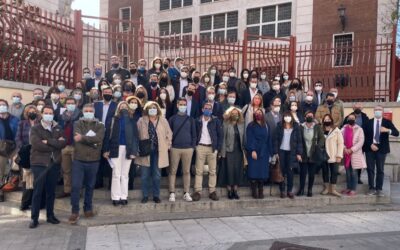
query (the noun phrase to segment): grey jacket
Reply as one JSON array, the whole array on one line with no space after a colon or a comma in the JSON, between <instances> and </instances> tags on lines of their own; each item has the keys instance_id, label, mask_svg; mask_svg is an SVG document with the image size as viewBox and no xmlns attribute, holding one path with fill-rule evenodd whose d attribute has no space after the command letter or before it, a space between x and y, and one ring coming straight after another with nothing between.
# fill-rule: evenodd
<instances>
[{"instance_id":1,"label":"grey jacket","mask_svg":"<svg viewBox=\"0 0 400 250\"><path fill-rule=\"evenodd\" d=\"M233 152L234 150L234 145L235 133L234 126L231 122L224 121L223 126L223 136L221 154L222 157L226 157L226 152ZM244 125L243 123L241 124L237 124L240 137L240 144L243 151L244 149L244 145L243 147L244 141Z\"/></svg>"}]
</instances>

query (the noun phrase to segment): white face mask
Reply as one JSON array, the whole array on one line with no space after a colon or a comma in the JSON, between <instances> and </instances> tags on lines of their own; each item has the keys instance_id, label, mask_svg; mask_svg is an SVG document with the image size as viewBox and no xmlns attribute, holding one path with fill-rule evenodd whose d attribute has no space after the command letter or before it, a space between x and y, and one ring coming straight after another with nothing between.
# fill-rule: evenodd
<instances>
[{"instance_id":1,"label":"white face mask","mask_svg":"<svg viewBox=\"0 0 400 250\"><path fill-rule=\"evenodd\" d=\"M307 95L305 99L306 101L311 102L313 100L313 96L311 96Z\"/></svg>"},{"instance_id":2,"label":"white face mask","mask_svg":"<svg viewBox=\"0 0 400 250\"><path fill-rule=\"evenodd\" d=\"M287 75L283 76L284 81L285 80L288 80L290 78L288 77L290 76Z\"/></svg>"},{"instance_id":3,"label":"white face mask","mask_svg":"<svg viewBox=\"0 0 400 250\"><path fill-rule=\"evenodd\" d=\"M234 72L230 72L229 75L231 77L235 77L236 74Z\"/></svg>"},{"instance_id":4,"label":"white face mask","mask_svg":"<svg viewBox=\"0 0 400 250\"><path fill-rule=\"evenodd\" d=\"M318 93L319 92L322 90L322 87L320 86L316 86L315 89Z\"/></svg>"},{"instance_id":5,"label":"white face mask","mask_svg":"<svg viewBox=\"0 0 400 250\"><path fill-rule=\"evenodd\" d=\"M0 113L3 113L1 114L6 113L8 112L8 109L6 105L0 105Z\"/></svg>"},{"instance_id":6,"label":"white face mask","mask_svg":"<svg viewBox=\"0 0 400 250\"><path fill-rule=\"evenodd\" d=\"M42 105L38 105L37 108L39 112L41 112L44 106Z\"/></svg>"},{"instance_id":7,"label":"white face mask","mask_svg":"<svg viewBox=\"0 0 400 250\"><path fill-rule=\"evenodd\" d=\"M292 121L292 117L288 116L286 116L285 118L284 116L284 120L286 123L290 123Z\"/></svg>"},{"instance_id":8,"label":"white face mask","mask_svg":"<svg viewBox=\"0 0 400 250\"><path fill-rule=\"evenodd\" d=\"M148 111L149 116L156 116L157 114L158 113L156 108L150 108Z\"/></svg>"},{"instance_id":9,"label":"white face mask","mask_svg":"<svg viewBox=\"0 0 400 250\"><path fill-rule=\"evenodd\" d=\"M228 82L229 81L229 77L227 76L223 76L223 82Z\"/></svg>"},{"instance_id":10,"label":"white face mask","mask_svg":"<svg viewBox=\"0 0 400 250\"><path fill-rule=\"evenodd\" d=\"M276 107L274 107L273 110L275 113L279 113L280 111L280 107L278 106Z\"/></svg>"},{"instance_id":11,"label":"white face mask","mask_svg":"<svg viewBox=\"0 0 400 250\"><path fill-rule=\"evenodd\" d=\"M216 70L215 69L211 69L213 70L210 70L210 74L215 75L216 74Z\"/></svg>"},{"instance_id":12,"label":"white face mask","mask_svg":"<svg viewBox=\"0 0 400 250\"><path fill-rule=\"evenodd\" d=\"M291 106L291 111L295 111L293 112L297 111L298 107L296 106Z\"/></svg>"},{"instance_id":13,"label":"white face mask","mask_svg":"<svg viewBox=\"0 0 400 250\"><path fill-rule=\"evenodd\" d=\"M228 104L233 105L235 104L236 98L232 97L228 97L227 100L228 100Z\"/></svg>"},{"instance_id":14,"label":"white face mask","mask_svg":"<svg viewBox=\"0 0 400 250\"><path fill-rule=\"evenodd\" d=\"M133 103L129 104L129 106L132 110L136 110L138 106L138 104L136 103Z\"/></svg>"},{"instance_id":15,"label":"white face mask","mask_svg":"<svg viewBox=\"0 0 400 250\"><path fill-rule=\"evenodd\" d=\"M154 65L156 69L160 69L161 68L161 64L156 64Z\"/></svg>"},{"instance_id":16,"label":"white face mask","mask_svg":"<svg viewBox=\"0 0 400 250\"><path fill-rule=\"evenodd\" d=\"M120 85L121 84L121 80L119 79L115 79L114 82L115 84Z\"/></svg>"},{"instance_id":17,"label":"white face mask","mask_svg":"<svg viewBox=\"0 0 400 250\"><path fill-rule=\"evenodd\" d=\"M280 86L278 85L274 85L273 84L272 89L276 91L280 90Z\"/></svg>"},{"instance_id":18,"label":"white face mask","mask_svg":"<svg viewBox=\"0 0 400 250\"><path fill-rule=\"evenodd\" d=\"M227 90L225 89L219 89L218 92L220 95L224 95L227 94Z\"/></svg>"},{"instance_id":19,"label":"white face mask","mask_svg":"<svg viewBox=\"0 0 400 250\"><path fill-rule=\"evenodd\" d=\"M206 77L208 78L204 78L204 82L207 83L210 81L210 78Z\"/></svg>"},{"instance_id":20,"label":"white face mask","mask_svg":"<svg viewBox=\"0 0 400 250\"><path fill-rule=\"evenodd\" d=\"M250 74L245 73L244 75L243 73L243 78L247 79L249 75Z\"/></svg>"},{"instance_id":21,"label":"white face mask","mask_svg":"<svg viewBox=\"0 0 400 250\"><path fill-rule=\"evenodd\" d=\"M261 79L264 80L266 79L266 75L261 75Z\"/></svg>"},{"instance_id":22,"label":"white face mask","mask_svg":"<svg viewBox=\"0 0 400 250\"><path fill-rule=\"evenodd\" d=\"M54 101L58 101L59 99L59 95L55 93L52 93L51 95L51 99Z\"/></svg>"},{"instance_id":23,"label":"white face mask","mask_svg":"<svg viewBox=\"0 0 400 250\"><path fill-rule=\"evenodd\" d=\"M209 94L208 97L209 100L212 101L215 99L215 95L213 94Z\"/></svg>"},{"instance_id":24,"label":"white face mask","mask_svg":"<svg viewBox=\"0 0 400 250\"><path fill-rule=\"evenodd\" d=\"M255 89L257 88L257 83L251 83L250 86L250 88Z\"/></svg>"},{"instance_id":25,"label":"white face mask","mask_svg":"<svg viewBox=\"0 0 400 250\"><path fill-rule=\"evenodd\" d=\"M166 100L167 95L165 94L167 93L161 93L160 96L161 100Z\"/></svg>"},{"instance_id":26,"label":"white face mask","mask_svg":"<svg viewBox=\"0 0 400 250\"><path fill-rule=\"evenodd\" d=\"M337 92L332 92L333 96L334 94L335 100L337 98L338 94Z\"/></svg>"},{"instance_id":27,"label":"white face mask","mask_svg":"<svg viewBox=\"0 0 400 250\"><path fill-rule=\"evenodd\" d=\"M185 78L189 75L185 72L181 72L181 74L180 74L182 78Z\"/></svg>"}]
</instances>

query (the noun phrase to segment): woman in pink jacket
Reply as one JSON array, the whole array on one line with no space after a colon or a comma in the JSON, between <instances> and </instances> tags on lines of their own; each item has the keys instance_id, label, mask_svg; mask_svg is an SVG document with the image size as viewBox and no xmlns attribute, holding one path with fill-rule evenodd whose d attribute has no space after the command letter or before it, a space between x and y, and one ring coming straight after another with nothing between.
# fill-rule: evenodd
<instances>
[{"instance_id":1,"label":"woman in pink jacket","mask_svg":"<svg viewBox=\"0 0 400 250\"><path fill-rule=\"evenodd\" d=\"M362 147L364 143L364 133L362 128L355 123L356 117L354 113L351 113L348 117L348 124L344 125L341 131L343 135L344 141L344 164L346 171L347 189L343 190L341 194L346 194L349 196L354 196L356 193L356 189L358 181L357 179L358 177L356 170L366 168L366 162L362 151Z\"/></svg>"}]
</instances>

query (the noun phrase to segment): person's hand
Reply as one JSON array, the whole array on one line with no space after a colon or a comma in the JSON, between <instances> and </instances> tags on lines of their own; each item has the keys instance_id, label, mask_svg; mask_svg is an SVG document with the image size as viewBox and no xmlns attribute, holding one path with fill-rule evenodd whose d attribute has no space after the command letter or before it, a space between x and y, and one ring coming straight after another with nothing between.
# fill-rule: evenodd
<instances>
[{"instance_id":1,"label":"person's hand","mask_svg":"<svg viewBox=\"0 0 400 250\"><path fill-rule=\"evenodd\" d=\"M385 127L381 126L380 131L382 133L389 133L390 131L391 130Z\"/></svg>"},{"instance_id":2,"label":"person's hand","mask_svg":"<svg viewBox=\"0 0 400 250\"><path fill-rule=\"evenodd\" d=\"M255 160L257 160L257 155L256 151L252 151L252 158Z\"/></svg>"},{"instance_id":3,"label":"person's hand","mask_svg":"<svg viewBox=\"0 0 400 250\"><path fill-rule=\"evenodd\" d=\"M349 155L353 153L354 152L350 149L345 149L344 152L345 154Z\"/></svg>"},{"instance_id":4,"label":"person's hand","mask_svg":"<svg viewBox=\"0 0 400 250\"><path fill-rule=\"evenodd\" d=\"M135 159L136 156L134 155L130 155L129 159L130 158L131 159Z\"/></svg>"},{"instance_id":5,"label":"person's hand","mask_svg":"<svg viewBox=\"0 0 400 250\"><path fill-rule=\"evenodd\" d=\"M279 160L279 154L276 154L274 155L277 161Z\"/></svg>"},{"instance_id":6,"label":"person's hand","mask_svg":"<svg viewBox=\"0 0 400 250\"><path fill-rule=\"evenodd\" d=\"M298 155L296 156L298 161L301 162L302 162L302 158L301 155Z\"/></svg>"},{"instance_id":7,"label":"person's hand","mask_svg":"<svg viewBox=\"0 0 400 250\"><path fill-rule=\"evenodd\" d=\"M379 149L375 144L371 144L371 150L374 152L378 151Z\"/></svg>"},{"instance_id":8,"label":"person's hand","mask_svg":"<svg viewBox=\"0 0 400 250\"><path fill-rule=\"evenodd\" d=\"M74 137L74 139L77 143L78 142L82 140L82 135L78 133L76 133Z\"/></svg>"},{"instance_id":9,"label":"person's hand","mask_svg":"<svg viewBox=\"0 0 400 250\"><path fill-rule=\"evenodd\" d=\"M104 152L103 155L104 158L108 159L109 157L110 152Z\"/></svg>"},{"instance_id":10,"label":"person's hand","mask_svg":"<svg viewBox=\"0 0 400 250\"><path fill-rule=\"evenodd\" d=\"M63 137L61 137L59 138L57 139L63 141L65 140Z\"/></svg>"},{"instance_id":11,"label":"person's hand","mask_svg":"<svg viewBox=\"0 0 400 250\"><path fill-rule=\"evenodd\" d=\"M342 159L341 157L336 157L336 163L340 163Z\"/></svg>"},{"instance_id":12,"label":"person's hand","mask_svg":"<svg viewBox=\"0 0 400 250\"><path fill-rule=\"evenodd\" d=\"M42 143L47 144L47 140L42 140Z\"/></svg>"}]
</instances>

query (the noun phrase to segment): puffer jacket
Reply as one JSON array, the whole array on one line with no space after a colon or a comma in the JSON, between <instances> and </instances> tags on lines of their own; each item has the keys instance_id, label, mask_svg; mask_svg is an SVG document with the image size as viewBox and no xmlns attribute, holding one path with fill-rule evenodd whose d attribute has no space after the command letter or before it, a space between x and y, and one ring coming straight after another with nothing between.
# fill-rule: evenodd
<instances>
[{"instance_id":1,"label":"puffer jacket","mask_svg":"<svg viewBox=\"0 0 400 250\"><path fill-rule=\"evenodd\" d=\"M341 132L338 128L336 128L329 132L329 133L325 141L325 149L329 159L328 158L328 163L336 163L336 158L340 158L343 159L344 145L344 141L343 136Z\"/></svg>"},{"instance_id":2,"label":"puffer jacket","mask_svg":"<svg viewBox=\"0 0 400 250\"><path fill-rule=\"evenodd\" d=\"M44 166L48 167L54 164L61 164L61 151L66 145L66 141L63 135L63 131L57 123L53 121L51 131L44 128L42 122L32 127L30 133L30 144L32 145L31 150L30 159L31 165ZM48 143L42 143L45 139Z\"/></svg>"},{"instance_id":3,"label":"puffer jacket","mask_svg":"<svg viewBox=\"0 0 400 250\"><path fill-rule=\"evenodd\" d=\"M80 142L75 141L74 156L75 160L86 162L94 162L100 160L101 154L102 145L105 133L105 129L104 125L97 118L90 120L82 118L74 123L74 136L77 132L82 135L82 140L78 141ZM89 136L87 135L89 131L92 131L96 134L93 136Z\"/></svg>"}]
</instances>

